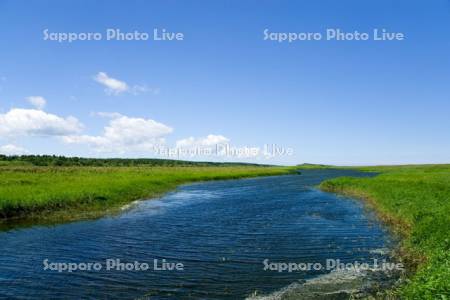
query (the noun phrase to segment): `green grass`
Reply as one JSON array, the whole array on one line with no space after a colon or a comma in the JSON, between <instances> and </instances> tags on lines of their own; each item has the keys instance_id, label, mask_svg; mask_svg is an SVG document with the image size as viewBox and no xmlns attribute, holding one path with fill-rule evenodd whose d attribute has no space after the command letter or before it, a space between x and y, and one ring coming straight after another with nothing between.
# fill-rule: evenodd
<instances>
[{"instance_id":1,"label":"green grass","mask_svg":"<svg viewBox=\"0 0 450 300\"><path fill-rule=\"evenodd\" d=\"M279 167L245 166L171 166L99 167L43 167L26 165L22 162L9 162L0 165L0 219L6 220L19 217L53 219L64 221L101 216L114 211L136 199L157 197L181 184L188 182L286 174L292 172L295 168ZM326 181L321 184L322 189L365 199L376 209L381 217L403 235L402 256L417 268L406 284L402 285L395 293L403 298L412 299L450 299L450 165L411 165L398 166L360 167L361 170L382 173L374 178L356 178L344 177ZM325 168L329 166L315 165L300 166L310 168Z\"/></svg>"},{"instance_id":2,"label":"green grass","mask_svg":"<svg viewBox=\"0 0 450 300\"><path fill-rule=\"evenodd\" d=\"M403 235L402 256L417 268L403 286L393 292L403 298L410 299L449 299L450 293L450 165L411 165L407 166L395 166L363 167L358 169L374 172L380 172L381 174L372 178L355 178L345 177L329 180L322 183L320 187L324 190L349 195L367 200L376 210L382 218Z\"/></svg>"},{"instance_id":3,"label":"green grass","mask_svg":"<svg viewBox=\"0 0 450 300\"><path fill-rule=\"evenodd\" d=\"M156 197L174 188L178 185L189 182L199 181L286 174L292 172L293 168L279 167L235 166L213 166L155 167L52 167L13 166L0 166L0 219L7 220L20 217L47 218L57 218L69 220L101 216L137 199Z\"/></svg>"}]
</instances>

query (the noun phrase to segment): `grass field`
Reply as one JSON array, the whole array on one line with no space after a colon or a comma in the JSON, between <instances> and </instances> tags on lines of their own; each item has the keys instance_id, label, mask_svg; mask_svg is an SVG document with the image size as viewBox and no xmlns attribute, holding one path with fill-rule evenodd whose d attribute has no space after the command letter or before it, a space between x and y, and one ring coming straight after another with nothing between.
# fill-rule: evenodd
<instances>
[{"instance_id":1,"label":"grass field","mask_svg":"<svg viewBox=\"0 0 450 300\"><path fill-rule=\"evenodd\" d=\"M38 166L22 161L8 161L0 165L0 219L6 220L22 217L58 219L64 221L101 216L114 211L136 199L156 197L184 183L199 181L286 174L295 171L293 167L274 167L230 165L218 166L175 165L169 166L90 166ZM380 172L378 176L370 178L356 178L344 177L326 181L320 185L323 190L344 194L366 200L379 214L382 218L404 237L400 255L417 269L405 284L392 293L408 299L449 299L450 291L450 165L363 167L358 169L366 171ZM298 168L323 168L328 166L303 165Z\"/></svg>"},{"instance_id":2,"label":"grass field","mask_svg":"<svg viewBox=\"0 0 450 300\"><path fill-rule=\"evenodd\" d=\"M401 288L394 292L403 298L412 299L450 299L450 165L429 165L411 166L364 167L358 169L382 173L374 178L354 178L344 177L323 182L320 187L326 191L339 193L367 200L370 205L376 209L382 219L403 235L402 256L417 266L417 270Z\"/></svg>"},{"instance_id":3,"label":"grass field","mask_svg":"<svg viewBox=\"0 0 450 300\"><path fill-rule=\"evenodd\" d=\"M293 168L275 167L241 166L194 166L150 167L146 166L138 167L56 167L18 166L0 166L0 219L6 220L19 217L57 218L69 220L99 216L116 209L134 200L138 199L155 197L174 188L178 185L189 182L199 181L286 174L292 172Z\"/></svg>"}]
</instances>

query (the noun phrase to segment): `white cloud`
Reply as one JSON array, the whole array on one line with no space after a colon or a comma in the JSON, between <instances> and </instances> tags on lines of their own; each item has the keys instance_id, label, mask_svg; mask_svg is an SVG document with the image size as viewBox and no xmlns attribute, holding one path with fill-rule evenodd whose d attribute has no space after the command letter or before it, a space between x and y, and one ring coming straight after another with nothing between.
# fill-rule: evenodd
<instances>
[{"instance_id":1,"label":"white cloud","mask_svg":"<svg viewBox=\"0 0 450 300\"><path fill-rule=\"evenodd\" d=\"M99 83L106 87L105 92L109 95L118 95L122 93L127 92L131 94L136 96L140 94L147 93L151 93L155 95L160 93L160 88L152 88L145 85L134 85L130 87L126 82L110 77L106 72L100 72L92 78Z\"/></svg>"},{"instance_id":2,"label":"white cloud","mask_svg":"<svg viewBox=\"0 0 450 300\"><path fill-rule=\"evenodd\" d=\"M123 153L131 151L149 151L153 150L154 146L165 143L164 137L172 132L173 129L163 124L150 119L136 118L129 117L116 113L101 113L105 116L112 118L109 123L104 129L103 134L98 136L84 135L77 135L65 136L63 139L66 143L85 144L100 152L112 152Z\"/></svg>"},{"instance_id":3,"label":"white cloud","mask_svg":"<svg viewBox=\"0 0 450 300\"><path fill-rule=\"evenodd\" d=\"M207 160L212 157L231 161L243 159L257 159L261 154L261 149L258 147L248 147L250 146L236 147L231 144L229 139L221 135L210 134L205 137L201 137L197 138L191 137L179 140L176 143L176 148L182 150L186 150L189 152L179 152L182 153L187 153L187 155L200 155L203 159Z\"/></svg>"},{"instance_id":4,"label":"white cloud","mask_svg":"<svg viewBox=\"0 0 450 300\"><path fill-rule=\"evenodd\" d=\"M176 147L181 148L203 147L213 147L217 145L229 143L229 139L221 135L219 135L209 134L209 135L205 137L197 138L191 137L179 140L176 143Z\"/></svg>"},{"instance_id":5,"label":"white cloud","mask_svg":"<svg viewBox=\"0 0 450 300\"><path fill-rule=\"evenodd\" d=\"M4 145L0 146L0 154L9 155L20 155L29 154L29 151L22 147L11 144L6 144L8 145Z\"/></svg>"},{"instance_id":6,"label":"white cloud","mask_svg":"<svg viewBox=\"0 0 450 300\"><path fill-rule=\"evenodd\" d=\"M98 74L94 76L94 80L103 85L106 87L105 92L108 94L117 95L124 92L129 90L129 86L124 82L114 78L108 76L107 73L103 72L99 72Z\"/></svg>"},{"instance_id":7,"label":"white cloud","mask_svg":"<svg viewBox=\"0 0 450 300\"><path fill-rule=\"evenodd\" d=\"M4 114L0 114L0 136L18 136L22 135L37 136L61 136L79 133L83 126L77 119L71 116L65 118L39 110L33 109L24 109L14 108Z\"/></svg>"},{"instance_id":8,"label":"white cloud","mask_svg":"<svg viewBox=\"0 0 450 300\"><path fill-rule=\"evenodd\" d=\"M41 110L45 107L46 103L46 99L41 96L30 96L26 98L28 102L34 106L38 109Z\"/></svg>"}]
</instances>

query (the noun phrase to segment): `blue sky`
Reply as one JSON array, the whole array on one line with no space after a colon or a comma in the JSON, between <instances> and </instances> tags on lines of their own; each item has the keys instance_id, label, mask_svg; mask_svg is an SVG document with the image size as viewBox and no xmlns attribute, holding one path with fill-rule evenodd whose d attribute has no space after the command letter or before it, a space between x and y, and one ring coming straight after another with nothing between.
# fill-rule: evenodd
<instances>
[{"instance_id":1,"label":"blue sky","mask_svg":"<svg viewBox=\"0 0 450 300\"><path fill-rule=\"evenodd\" d=\"M222 157L197 156L183 159L232 160L285 164L310 163L353 164L449 163L450 159L450 1L444 1L190 1L0 1L0 153L57 154L96 157L160 157L151 150L157 145L172 149L180 147L207 147L220 142L241 149L245 147L262 148L267 144L293 150L293 154ZM345 31L371 32L375 28L404 33L404 41L298 41L290 43L264 40L263 30L268 29L272 32L323 32L328 28L339 28ZM71 43L43 40L43 30L54 32L104 32L108 28L117 28L124 32L137 30L152 33L154 28L184 33L184 41L76 41Z\"/></svg>"}]
</instances>

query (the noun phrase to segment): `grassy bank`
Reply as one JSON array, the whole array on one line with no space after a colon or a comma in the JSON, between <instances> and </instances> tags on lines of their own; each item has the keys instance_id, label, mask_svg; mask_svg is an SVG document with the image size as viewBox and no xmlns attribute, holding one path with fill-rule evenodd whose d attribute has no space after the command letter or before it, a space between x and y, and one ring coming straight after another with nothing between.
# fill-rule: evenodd
<instances>
[{"instance_id":1,"label":"grassy bank","mask_svg":"<svg viewBox=\"0 0 450 300\"><path fill-rule=\"evenodd\" d=\"M376 209L380 216L404 237L402 247L403 257L418 268L404 285L394 292L403 298L412 299L449 299L450 291L450 165L424 165L422 166L402 166L370 167L358 168L367 171L381 172L381 174L372 178L354 178L344 177L326 181L320 185L323 190L339 193L363 199Z\"/></svg>"},{"instance_id":2,"label":"grassy bank","mask_svg":"<svg viewBox=\"0 0 450 300\"><path fill-rule=\"evenodd\" d=\"M189 182L200 181L286 174L292 172L292 168L249 166L192 166L150 167L146 166L126 167L54 167L20 166L0 166L0 220L8 220L21 217L36 218L45 218L69 220L96 217L115 210L132 201L138 199L155 197L175 188L177 185Z\"/></svg>"}]
</instances>

